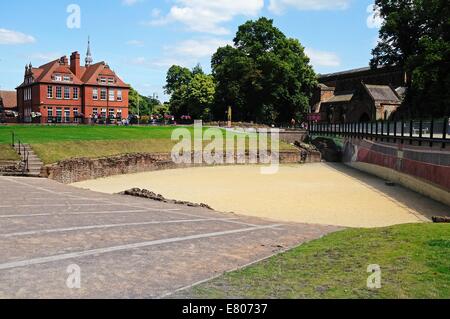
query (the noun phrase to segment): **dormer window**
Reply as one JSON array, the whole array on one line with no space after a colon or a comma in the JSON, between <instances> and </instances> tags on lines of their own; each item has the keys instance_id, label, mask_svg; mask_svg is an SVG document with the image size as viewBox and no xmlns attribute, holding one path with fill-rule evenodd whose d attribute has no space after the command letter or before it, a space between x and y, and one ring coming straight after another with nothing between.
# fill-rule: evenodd
<instances>
[{"instance_id":1,"label":"dormer window","mask_svg":"<svg viewBox=\"0 0 450 319\"><path fill-rule=\"evenodd\" d=\"M55 75L54 77L54 81L61 82L62 80L62 76L60 75Z\"/></svg>"},{"instance_id":2,"label":"dormer window","mask_svg":"<svg viewBox=\"0 0 450 319\"><path fill-rule=\"evenodd\" d=\"M108 78L108 84L114 84L114 78Z\"/></svg>"},{"instance_id":3,"label":"dormer window","mask_svg":"<svg viewBox=\"0 0 450 319\"><path fill-rule=\"evenodd\" d=\"M64 82L70 82L71 81L71 77L69 76L64 76L63 78Z\"/></svg>"},{"instance_id":4,"label":"dormer window","mask_svg":"<svg viewBox=\"0 0 450 319\"><path fill-rule=\"evenodd\" d=\"M100 83L102 84L106 84L106 78L102 77L101 79L100 77Z\"/></svg>"}]
</instances>

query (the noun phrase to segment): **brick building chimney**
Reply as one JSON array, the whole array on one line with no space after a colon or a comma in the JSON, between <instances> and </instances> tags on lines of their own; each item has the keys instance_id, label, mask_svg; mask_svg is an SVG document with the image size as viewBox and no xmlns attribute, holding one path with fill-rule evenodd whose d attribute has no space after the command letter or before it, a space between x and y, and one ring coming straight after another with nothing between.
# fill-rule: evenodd
<instances>
[{"instance_id":1,"label":"brick building chimney","mask_svg":"<svg viewBox=\"0 0 450 319\"><path fill-rule=\"evenodd\" d=\"M75 76L79 76L80 74L80 55L78 52L74 52L71 54L70 61L70 68L72 72Z\"/></svg>"}]
</instances>

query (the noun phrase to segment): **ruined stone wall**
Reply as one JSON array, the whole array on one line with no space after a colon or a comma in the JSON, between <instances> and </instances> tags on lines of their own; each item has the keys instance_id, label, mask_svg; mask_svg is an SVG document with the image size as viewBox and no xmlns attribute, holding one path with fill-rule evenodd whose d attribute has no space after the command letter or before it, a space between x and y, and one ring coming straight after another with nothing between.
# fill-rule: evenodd
<instances>
[{"instance_id":1,"label":"ruined stone wall","mask_svg":"<svg viewBox=\"0 0 450 319\"><path fill-rule=\"evenodd\" d=\"M103 158L95 159L84 158L65 160L55 164L44 166L41 173L42 177L46 177L62 183L68 184L93 179L117 175L136 173L150 171L198 166L206 166L206 164L175 164L171 158L171 154L164 153L162 154L130 154ZM297 163L314 160L315 158L309 158L303 159L301 151L284 151L280 153L280 163L284 164L293 163ZM235 158L237 162L244 160L247 164L249 161L249 154L245 154L245 159L239 159Z\"/></svg>"}]
</instances>

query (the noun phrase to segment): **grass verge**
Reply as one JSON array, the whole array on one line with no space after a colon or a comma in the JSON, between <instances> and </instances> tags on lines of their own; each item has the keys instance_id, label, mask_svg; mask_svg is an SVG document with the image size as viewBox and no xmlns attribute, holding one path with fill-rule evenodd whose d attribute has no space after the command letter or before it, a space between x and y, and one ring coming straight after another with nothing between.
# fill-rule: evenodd
<instances>
[{"instance_id":1,"label":"grass verge","mask_svg":"<svg viewBox=\"0 0 450 319\"><path fill-rule=\"evenodd\" d=\"M200 285L181 293L183 297L200 298L370 298L450 298L450 224L414 224L375 229L350 229L335 233L241 270L226 274L219 278ZM382 288L377 290L367 289L367 267L372 264L380 265L382 273Z\"/></svg>"},{"instance_id":2,"label":"grass verge","mask_svg":"<svg viewBox=\"0 0 450 319\"><path fill-rule=\"evenodd\" d=\"M42 159L45 164L49 164L67 159L84 157L93 158L134 153L151 153L170 152L176 143L171 140L173 130L180 127L129 127L107 126L46 126L31 125L27 126L16 126L0 127L0 145L6 145L11 139L11 131L15 132L16 138L20 138L22 143L32 144L31 145L38 156ZM280 150L296 150L293 146L280 142ZM9 160L13 154L4 152L4 157ZM193 127L186 127L193 137ZM0 151L7 148L3 146ZM224 129L222 134L226 135ZM205 145L210 143L205 141Z\"/></svg>"},{"instance_id":3,"label":"grass verge","mask_svg":"<svg viewBox=\"0 0 450 319\"><path fill-rule=\"evenodd\" d=\"M15 161L20 159L18 155L14 150L9 144L0 144L0 161Z\"/></svg>"}]
</instances>

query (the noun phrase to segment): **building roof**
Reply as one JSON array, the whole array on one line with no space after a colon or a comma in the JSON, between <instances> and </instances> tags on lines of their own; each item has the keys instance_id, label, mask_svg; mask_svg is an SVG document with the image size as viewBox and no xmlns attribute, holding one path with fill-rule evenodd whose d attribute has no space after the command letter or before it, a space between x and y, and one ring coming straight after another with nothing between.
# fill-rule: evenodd
<instances>
[{"instance_id":1,"label":"building roof","mask_svg":"<svg viewBox=\"0 0 450 319\"><path fill-rule=\"evenodd\" d=\"M31 72L35 83L43 82L44 83L53 83L53 74L59 74L70 75L72 79L71 84L80 85L98 85L98 79L99 75L111 76L115 78L115 82L112 86L116 87L129 88L130 86L122 81L113 70L112 71L105 62L101 62L84 67L80 65L80 74L75 75L71 70L66 57L61 57L61 58L45 64L37 68L31 68ZM25 81L18 87L26 86Z\"/></svg>"},{"instance_id":2,"label":"building roof","mask_svg":"<svg viewBox=\"0 0 450 319\"><path fill-rule=\"evenodd\" d=\"M17 95L15 91L0 91L0 98L2 101L3 107L6 109L13 109L17 107Z\"/></svg>"},{"instance_id":3,"label":"building roof","mask_svg":"<svg viewBox=\"0 0 450 319\"><path fill-rule=\"evenodd\" d=\"M364 84L364 86L369 94L375 102L388 102L401 104L401 101L399 97L395 91L389 86L385 85L374 85Z\"/></svg>"},{"instance_id":4,"label":"building roof","mask_svg":"<svg viewBox=\"0 0 450 319\"><path fill-rule=\"evenodd\" d=\"M342 94L336 95L331 98L323 103L335 103L350 102L352 99L354 95L353 93L345 93L347 94Z\"/></svg>"},{"instance_id":5,"label":"building roof","mask_svg":"<svg viewBox=\"0 0 450 319\"><path fill-rule=\"evenodd\" d=\"M323 74L319 74L319 79L321 79L337 77L349 75L358 75L361 73L371 72L379 70L386 70L399 68L399 66L394 64L392 65L381 65L375 68L367 67L359 68L348 70L333 73Z\"/></svg>"}]
</instances>

